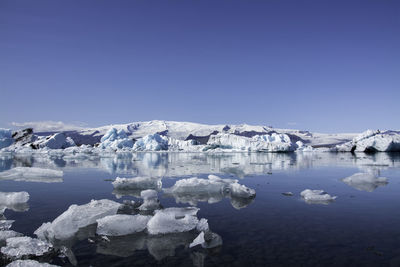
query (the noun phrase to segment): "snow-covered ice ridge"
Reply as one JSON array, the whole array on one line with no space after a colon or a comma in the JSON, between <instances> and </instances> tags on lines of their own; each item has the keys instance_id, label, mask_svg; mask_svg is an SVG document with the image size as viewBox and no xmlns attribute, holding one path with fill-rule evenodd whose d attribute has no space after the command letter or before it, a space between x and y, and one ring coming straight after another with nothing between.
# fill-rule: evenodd
<instances>
[{"instance_id":1,"label":"snow-covered ice ridge","mask_svg":"<svg viewBox=\"0 0 400 267\"><path fill-rule=\"evenodd\" d=\"M244 124L240 125L210 125L186 122L162 121L139 122L99 127L74 131L45 133L34 133L30 128L12 133L10 130L0 129L0 150L14 152L27 152L37 150L61 149L67 153L102 151L166 151L207 152L243 151L258 152L278 152L309 151L322 148L326 151L400 151L400 132L394 131L368 131L358 136L354 134L329 134L313 133L306 131L273 128L269 126L256 126Z\"/></svg>"}]
</instances>

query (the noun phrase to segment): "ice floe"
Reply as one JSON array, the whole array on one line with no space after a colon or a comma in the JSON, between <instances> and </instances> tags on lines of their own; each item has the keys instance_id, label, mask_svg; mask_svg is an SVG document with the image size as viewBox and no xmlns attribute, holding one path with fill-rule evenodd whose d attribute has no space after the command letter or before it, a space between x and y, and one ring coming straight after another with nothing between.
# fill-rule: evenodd
<instances>
[{"instance_id":1,"label":"ice floe","mask_svg":"<svg viewBox=\"0 0 400 267\"><path fill-rule=\"evenodd\" d=\"M101 200L92 200L90 203L82 205L71 205L68 210L59 216L52 222L42 224L35 232L35 235L42 239L59 239L57 240L67 239L73 237L75 233L77 233L79 229L95 223L99 219L109 215L115 215L122 204L106 199Z\"/></svg>"},{"instance_id":2,"label":"ice floe","mask_svg":"<svg viewBox=\"0 0 400 267\"><path fill-rule=\"evenodd\" d=\"M250 204L255 197L256 193L255 190L247 187L238 183L238 180L234 179L223 179L214 175L209 175L207 179L200 179L196 177L186 179L182 179L176 182L172 187L164 189L165 196L173 196L178 203L188 203L192 205L196 205L199 202L215 203L220 201L225 197L230 198L232 205L236 208L241 208Z\"/></svg>"},{"instance_id":3,"label":"ice floe","mask_svg":"<svg viewBox=\"0 0 400 267\"><path fill-rule=\"evenodd\" d=\"M154 215L149 221L147 225L147 229L150 234L164 234L182 232L190 231L196 228L199 221L196 215L199 209L194 207L187 207L185 208L168 208L161 210L156 210Z\"/></svg>"},{"instance_id":4,"label":"ice floe","mask_svg":"<svg viewBox=\"0 0 400 267\"><path fill-rule=\"evenodd\" d=\"M369 173L356 173L352 175L341 180L344 182L344 183L358 190L363 191L371 192L375 190L377 187L387 185L388 183L388 179L384 177L377 177L373 174Z\"/></svg>"},{"instance_id":5,"label":"ice floe","mask_svg":"<svg viewBox=\"0 0 400 267\"><path fill-rule=\"evenodd\" d=\"M138 139L135 143L133 147L133 150L138 151L153 151L168 150L168 138L155 133L156 134L150 134Z\"/></svg>"},{"instance_id":6,"label":"ice floe","mask_svg":"<svg viewBox=\"0 0 400 267\"><path fill-rule=\"evenodd\" d=\"M49 252L52 248L51 244L45 241L39 239L23 236L25 237L14 237L6 239L6 246L1 248L1 253L9 257L9 258L18 259L27 256L42 256Z\"/></svg>"},{"instance_id":7,"label":"ice floe","mask_svg":"<svg viewBox=\"0 0 400 267\"><path fill-rule=\"evenodd\" d=\"M59 170L47 169L35 167L16 167L5 171L0 172L0 180L12 180L16 181L35 182L51 183L56 182L62 182L63 171Z\"/></svg>"},{"instance_id":8,"label":"ice floe","mask_svg":"<svg viewBox=\"0 0 400 267\"><path fill-rule=\"evenodd\" d=\"M5 245L8 238L24 236L22 234L12 230L0 230L0 247Z\"/></svg>"},{"instance_id":9,"label":"ice floe","mask_svg":"<svg viewBox=\"0 0 400 267\"><path fill-rule=\"evenodd\" d=\"M27 204L27 203L29 199L29 195L27 192L23 191L21 192L0 192L0 214L4 213L5 209L11 209L15 211L24 211L28 209Z\"/></svg>"},{"instance_id":10,"label":"ice floe","mask_svg":"<svg viewBox=\"0 0 400 267\"><path fill-rule=\"evenodd\" d=\"M6 267L58 267L58 265L54 265L46 263L39 262L34 260L16 260L7 265Z\"/></svg>"},{"instance_id":11,"label":"ice floe","mask_svg":"<svg viewBox=\"0 0 400 267\"><path fill-rule=\"evenodd\" d=\"M99 235L116 236L120 236L132 234L137 232L141 232L145 230L147 226L148 221L150 220L151 216L147 216L136 214L138 215L132 215L119 214L115 215L107 216L97 220L98 225L97 228L97 234Z\"/></svg>"},{"instance_id":12,"label":"ice floe","mask_svg":"<svg viewBox=\"0 0 400 267\"><path fill-rule=\"evenodd\" d=\"M157 191L150 189L149 189L141 192L141 198L143 199L143 203L139 208L139 210L146 211L151 211L162 208L161 207L160 202L159 203Z\"/></svg>"},{"instance_id":13,"label":"ice floe","mask_svg":"<svg viewBox=\"0 0 400 267\"><path fill-rule=\"evenodd\" d=\"M307 189L303 191L300 194L304 199L307 203L312 204L328 204L333 201L337 198L336 196L332 196L327 193L323 190L313 190Z\"/></svg>"}]
</instances>

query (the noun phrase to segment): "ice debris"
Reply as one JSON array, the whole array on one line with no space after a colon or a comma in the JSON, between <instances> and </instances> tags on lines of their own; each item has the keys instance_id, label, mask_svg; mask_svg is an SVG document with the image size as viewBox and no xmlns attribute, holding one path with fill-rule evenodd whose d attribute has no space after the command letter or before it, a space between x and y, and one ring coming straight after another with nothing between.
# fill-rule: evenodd
<instances>
[{"instance_id":1,"label":"ice debris","mask_svg":"<svg viewBox=\"0 0 400 267\"><path fill-rule=\"evenodd\" d=\"M24 211L27 209L26 206L26 201L27 203L29 199L29 195L27 192L23 191L21 192L0 192L0 214L4 213L5 209L9 208L18 211Z\"/></svg>"},{"instance_id":2,"label":"ice debris","mask_svg":"<svg viewBox=\"0 0 400 267\"><path fill-rule=\"evenodd\" d=\"M356 173L342 180L344 183L358 190L363 191L371 192L375 190L376 188L380 186L387 185L388 183L388 179L384 177L377 177L374 175L370 173Z\"/></svg>"},{"instance_id":3,"label":"ice debris","mask_svg":"<svg viewBox=\"0 0 400 267\"><path fill-rule=\"evenodd\" d=\"M164 234L181 232L190 231L196 228L199 221L196 215L199 209L194 207L187 207L185 208L168 208L161 210L156 210L154 215L149 221L147 225L147 229L150 234Z\"/></svg>"},{"instance_id":4,"label":"ice debris","mask_svg":"<svg viewBox=\"0 0 400 267\"><path fill-rule=\"evenodd\" d=\"M115 215L107 216L97 220L98 225L97 228L97 234L99 235L116 236L120 236L132 234L138 232L144 231L146 229L148 221L150 220L151 216L137 215L132 215L119 214Z\"/></svg>"},{"instance_id":5,"label":"ice debris","mask_svg":"<svg viewBox=\"0 0 400 267\"><path fill-rule=\"evenodd\" d=\"M56 182L62 182L63 171L58 170L48 169L33 167L16 167L5 171L0 172L0 180L12 180L16 181L37 182L51 183Z\"/></svg>"},{"instance_id":6,"label":"ice debris","mask_svg":"<svg viewBox=\"0 0 400 267\"><path fill-rule=\"evenodd\" d=\"M1 252L10 258L17 259L21 258L25 256L41 256L47 253L52 249L52 245L45 241L34 238L23 236L25 237L14 237L6 239L6 246L1 248Z\"/></svg>"},{"instance_id":7,"label":"ice debris","mask_svg":"<svg viewBox=\"0 0 400 267\"><path fill-rule=\"evenodd\" d=\"M61 240L73 237L75 233L77 233L80 228L96 223L96 220L107 216L116 214L121 204L107 199L101 200L92 200L90 203L82 205L72 205L52 222L42 224L34 233L41 239L54 239Z\"/></svg>"},{"instance_id":8,"label":"ice debris","mask_svg":"<svg viewBox=\"0 0 400 267\"><path fill-rule=\"evenodd\" d=\"M16 260L7 265L6 267L58 267L57 265L47 264L49 263L44 263L33 260Z\"/></svg>"},{"instance_id":9,"label":"ice debris","mask_svg":"<svg viewBox=\"0 0 400 267\"><path fill-rule=\"evenodd\" d=\"M303 191L300 194L304 199L307 203L312 204L328 204L333 201L337 198L336 196L332 196L327 193L323 190L313 190L307 189Z\"/></svg>"}]
</instances>

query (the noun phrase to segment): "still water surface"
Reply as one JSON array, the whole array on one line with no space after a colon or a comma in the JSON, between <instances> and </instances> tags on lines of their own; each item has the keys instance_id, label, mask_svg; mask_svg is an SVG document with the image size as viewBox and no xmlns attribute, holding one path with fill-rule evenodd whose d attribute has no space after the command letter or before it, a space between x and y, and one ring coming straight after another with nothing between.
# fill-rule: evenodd
<instances>
[{"instance_id":1,"label":"still water surface","mask_svg":"<svg viewBox=\"0 0 400 267\"><path fill-rule=\"evenodd\" d=\"M243 203L238 203L227 197L216 203L198 202L199 211L198 218L207 218L211 229L222 237L223 245L209 250L197 248L189 250L188 246L196 236L190 233L160 236L147 240L148 247L136 246L141 235L134 235L110 238L109 242L94 238L91 230L85 231L70 245L78 266L277 266L400 266L400 155L383 153L374 155L359 154L309 153L276 154L244 153L218 154L184 153L132 153L103 156L80 157L76 156L18 155L5 154L0 156L0 172L18 166L58 169L64 171L64 177L52 183L0 180L0 192L26 191L30 194L29 207L24 211L5 210L4 217L15 221L11 229L33 237L33 233L42 223L52 221L72 204L86 204L92 199L109 199L120 202L138 199L132 195L121 196L114 191L110 179L141 176L162 177L162 188L172 187L177 180L195 176L205 179L210 173L225 178L238 178L239 183L256 190L256 199ZM340 180L359 172L372 173L378 177L386 177L390 183L381 186L365 185L360 188L350 186ZM306 188L323 190L337 197L336 201L325 205L306 203L300 196L300 192ZM163 207L190 206L165 195L161 191L158 196ZM56 256L46 261L65 266L73 266L68 259ZM281 195L288 191L293 192L293 196Z\"/></svg>"}]
</instances>

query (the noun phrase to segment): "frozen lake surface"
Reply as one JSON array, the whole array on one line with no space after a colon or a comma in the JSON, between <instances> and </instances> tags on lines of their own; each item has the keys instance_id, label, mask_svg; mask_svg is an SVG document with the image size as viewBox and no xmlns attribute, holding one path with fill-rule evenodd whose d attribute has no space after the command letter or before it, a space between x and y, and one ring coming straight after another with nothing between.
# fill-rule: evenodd
<instances>
[{"instance_id":1,"label":"frozen lake surface","mask_svg":"<svg viewBox=\"0 0 400 267\"><path fill-rule=\"evenodd\" d=\"M96 225L87 226L62 245L69 249L68 256L60 256L59 252L35 259L39 261L65 266L192 266L400 266L400 155L381 153L374 154L326 153L231 153L217 154L195 153L123 153L103 155L42 155L0 154L0 192L29 192L29 201L17 206L5 203L10 198L0 197L0 220L15 220L10 229L30 237L35 237L34 232L44 223L53 221L73 204L82 205L94 200L107 199L122 203L126 200L141 201L140 192L146 189L155 189L162 208L196 206L200 209L197 214L198 218L207 218L211 231L221 237L223 243L211 248L189 247L198 234L191 231L187 232L153 235L143 232L128 235L104 237L96 235ZM112 183L118 177L132 178L140 176L153 178L146 188L125 189L115 188ZM327 201L310 201L299 195L304 189L323 190L333 197ZM234 188L245 188L250 195L244 197ZM189 189L176 188L179 184L202 186ZM216 175L222 179L209 182L208 175ZM176 181L196 177L203 179L177 183ZM1 259L0 265L8 264L7 259ZM41 168L53 171L40 172ZM221 186L221 192L216 190L217 186Z\"/></svg>"}]
</instances>

